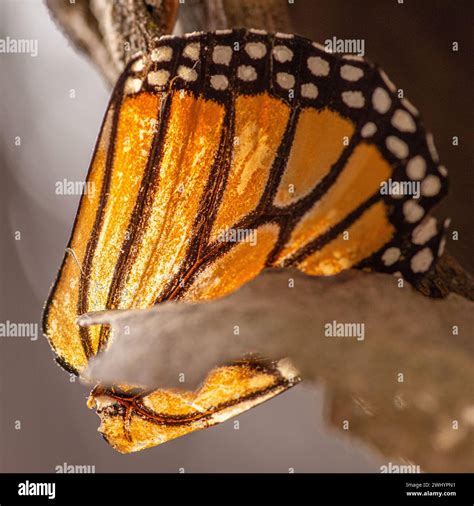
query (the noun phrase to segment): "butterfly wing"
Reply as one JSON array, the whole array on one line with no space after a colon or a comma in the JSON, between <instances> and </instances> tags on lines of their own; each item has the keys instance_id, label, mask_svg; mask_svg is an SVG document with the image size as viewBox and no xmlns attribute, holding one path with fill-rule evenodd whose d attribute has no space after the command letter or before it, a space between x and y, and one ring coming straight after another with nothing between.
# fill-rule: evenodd
<instances>
[{"instance_id":1,"label":"butterfly wing","mask_svg":"<svg viewBox=\"0 0 474 506\"><path fill-rule=\"evenodd\" d=\"M255 30L234 30L160 39L150 54L133 60L120 78L108 108L87 180L93 190L82 198L68 250L45 312L44 329L60 363L79 374L92 356L107 346L109 336L107 327L78 328L77 315L107 309L144 308L168 300L206 301L230 293L268 267L294 266L313 275L329 275L353 267L400 273L414 282L430 268L442 248L442 232L435 219L425 214L446 192L445 170L439 166L431 138L426 133L415 108L400 98L384 73L365 60L331 55L306 39L284 34L271 35ZM95 387L88 404L97 409L102 421L101 433L118 450L124 452L139 450L223 421L284 391L296 382L295 372L283 362L273 363L250 359L219 367L210 373L198 391L158 390L151 392L133 386ZM420 196L381 191L394 183L416 183L405 187L419 191Z\"/></svg>"}]
</instances>

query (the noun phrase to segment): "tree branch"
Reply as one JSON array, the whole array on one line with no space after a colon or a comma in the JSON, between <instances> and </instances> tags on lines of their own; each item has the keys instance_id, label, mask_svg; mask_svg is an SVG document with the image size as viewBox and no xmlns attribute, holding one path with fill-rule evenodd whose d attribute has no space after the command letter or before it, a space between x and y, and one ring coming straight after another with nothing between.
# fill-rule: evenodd
<instances>
[{"instance_id":1,"label":"tree branch","mask_svg":"<svg viewBox=\"0 0 474 506\"><path fill-rule=\"evenodd\" d=\"M171 33L174 27L178 11L178 0L113 0L76 0L74 4L67 0L44 0L53 18L75 48L86 54L96 66L110 85L114 85L127 62L137 51L147 51L156 39L162 35Z\"/></svg>"},{"instance_id":2,"label":"tree branch","mask_svg":"<svg viewBox=\"0 0 474 506\"><path fill-rule=\"evenodd\" d=\"M187 0L181 9L180 18L181 27L184 33L198 30L211 31L219 29L243 27L264 29L270 32L286 32L291 33L293 29L288 10L288 2L280 0Z\"/></svg>"},{"instance_id":3,"label":"tree branch","mask_svg":"<svg viewBox=\"0 0 474 506\"><path fill-rule=\"evenodd\" d=\"M405 355L396 357L398 362L409 361L414 349L439 350L438 368L451 356L450 352L462 349L474 357L474 343L467 333L474 325L473 303L453 294L442 300L430 299L419 294L406 283L402 289L394 276L350 271L327 278L307 276L298 271L273 270L265 273L227 297L204 303L167 302L148 310L107 311L81 316L80 325L112 324L112 344L107 352L92 360L86 375L95 380L112 384L121 383L139 384L149 387L178 386L177 372L185 366L187 379L194 387L213 366L237 359L249 352L256 352L272 359L290 357L306 379L315 380L320 376L321 357L336 346L342 354L356 354L357 338L333 340L330 346L325 335L325 325L333 321L362 323L366 330L359 349L366 351L368 347L377 345L382 361L389 349ZM453 337L454 326L461 330L459 336ZM421 366L424 357L418 356ZM433 366L428 359L426 366Z\"/></svg>"},{"instance_id":4,"label":"tree branch","mask_svg":"<svg viewBox=\"0 0 474 506\"><path fill-rule=\"evenodd\" d=\"M104 41L103 36L100 30L98 21L91 9L89 0L78 0L73 4L66 0L44 0L53 19L63 32L75 49L84 54L91 60L108 83L112 86L116 81L120 73L114 62Z\"/></svg>"}]
</instances>

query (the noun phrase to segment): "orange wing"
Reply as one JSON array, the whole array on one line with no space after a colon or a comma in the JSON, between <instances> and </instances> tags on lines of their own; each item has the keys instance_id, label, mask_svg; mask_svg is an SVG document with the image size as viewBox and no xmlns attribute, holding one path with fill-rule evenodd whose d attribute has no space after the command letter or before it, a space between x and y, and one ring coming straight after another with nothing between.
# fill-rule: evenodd
<instances>
[{"instance_id":1,"label":"orange wing","mask_svg":"<svg viewBox=\"0 0 474 506\"><path fill-rule=\"evenodd\" d=\"M93 190L82 199L67 252L44 314L44 330L62 366L80 375L93 355L107 346L108 328L79 328L75 319L82 313L107 309L145 308L169 299L193 301L211 299L228 294L259 274L266 267L295 266L312 275L329 275L353 266L403 274L414 281L429 269L442 247L442 234L433 217L422 218L446 191L445 168L438 166L430 137L426 135L415 109L407 102L399 101L387 77L368 62L327 54L316 45L299 37L240 30L161 39L149 54L131 62L117 84L107 112L87 180ZM152 392L136 387L95 387L88 402L102 418L101 432L121 453L139 450L227 419L284 391L298 380L286 362L271 363L247 359L212 370L198 391L157 390ZM407 181L419 185L420 197L382 193L385 184Z\"/></svg>"}]
</instances>

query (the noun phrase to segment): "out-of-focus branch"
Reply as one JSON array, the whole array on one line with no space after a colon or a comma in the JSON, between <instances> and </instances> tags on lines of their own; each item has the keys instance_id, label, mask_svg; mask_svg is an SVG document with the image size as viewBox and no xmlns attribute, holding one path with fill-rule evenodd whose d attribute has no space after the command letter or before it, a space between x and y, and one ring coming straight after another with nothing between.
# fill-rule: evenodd
<instances>
[{"instance_id":1,"label":"out-of-focus branch","mask_svg":"<svg viewBox=\"0 0 474 506\"><path fill-rule=\"evenodd\" d=\"M197 30L211 31L219 29L243 27L264 29L271 32L292 32L293 28L289 14L287 0L187 0L181 9L179 21L183 32L189 32Z\"/></svg>"},{"instance_id":2,"label":"out-of-focus branch","mask_svg":"<svg viewBox=\"0 0 474 506\"><path fill-rule=\"evenodd\" d=\"M116 66L106 46L96 18L91 9L89 0L78 0L73 4L66 0L44 0L53 18L70 42L75 48L86 55L96 66L104 78L112 85L116 82L120 72Z\"/></svg>"},{"instance_id":3,"label":"out-of-focus branch","mask_svg":"<svg viewBox=\"0 0 474 506\"><path fill-rule=\"evenodd\" d=\"M145 52L153 49L153 43L159 36L171 33L174 27L178 11L178 0L113 0L90 0L92 10L97 20L106 46L117 68L121 71L131 57L138 52Z\"/></svg>"},{"instance_id":4,"label":"out-of-focus branch","mask_svg":"<svg viewBox=\"0 0 474 506\"><path fill-rule=\"evenodd\" d=\"M146 51L157 37L171 32L174 27L178 11L178 0L76 0L73 4L67 0L44 0L53 18L60 27L75 48L85 53L97 67L104 77L111 85L115 83L123 68L130 58L138 51Z\"/></svg>"},{"instance_id":5,"label":"out-of-focus branch","mask_svg":"<svg viewBox=\"0 0 474 506\"><path fill-rule=\"evenodd\" d=\"M81 325L111 324L113 339L109 350L91 362L87 375L98 382L139 384L149 387L177 386L177 373L185 367L188 380L196 385L213 366L237 359L250 351L275 359L288 356L306 379L315 380L321 375L321 357L337 348L338 353L357 356L377 347L382 361L392 347L395 354L404 352L407 362L415 349L439 350L438 366L455 351L469 352L474 360L474 343L468 334L474 325L474 303L453 294L442 300L423 297L407 284L402 288L398 288L398 280L392 276L351 271L328 278L309 277L296 271L267 272L227 297L206 303L194 304L179 302L168 302L147 310L100 312L81 317ZM363 323L364 333L359 342L357 338L326 340L326 325L334 321ZM462 330L453 334L454 326ZM402 364L403 356L396 359Z\"/></svg>"}]
</instances>

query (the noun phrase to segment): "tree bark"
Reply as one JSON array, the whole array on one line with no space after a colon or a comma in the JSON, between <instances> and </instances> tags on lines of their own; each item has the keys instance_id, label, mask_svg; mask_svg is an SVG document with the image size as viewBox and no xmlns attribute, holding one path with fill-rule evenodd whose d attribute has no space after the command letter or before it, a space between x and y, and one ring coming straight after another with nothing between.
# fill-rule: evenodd
<instances>
[{"instance_id":1,"label":"tree bark","mask_svg":"<svg viewBox=\"0 0 474 506\"><path fill-rule=\"evenodd\" d=\"M286 32L291 33L293 29L288 10L288 2L280 0L187 0L180 10L180 24L184 33L198 30L209 31L219 29L243 27L264 29L270 32Z\"/></svg>"}]
</instances>

